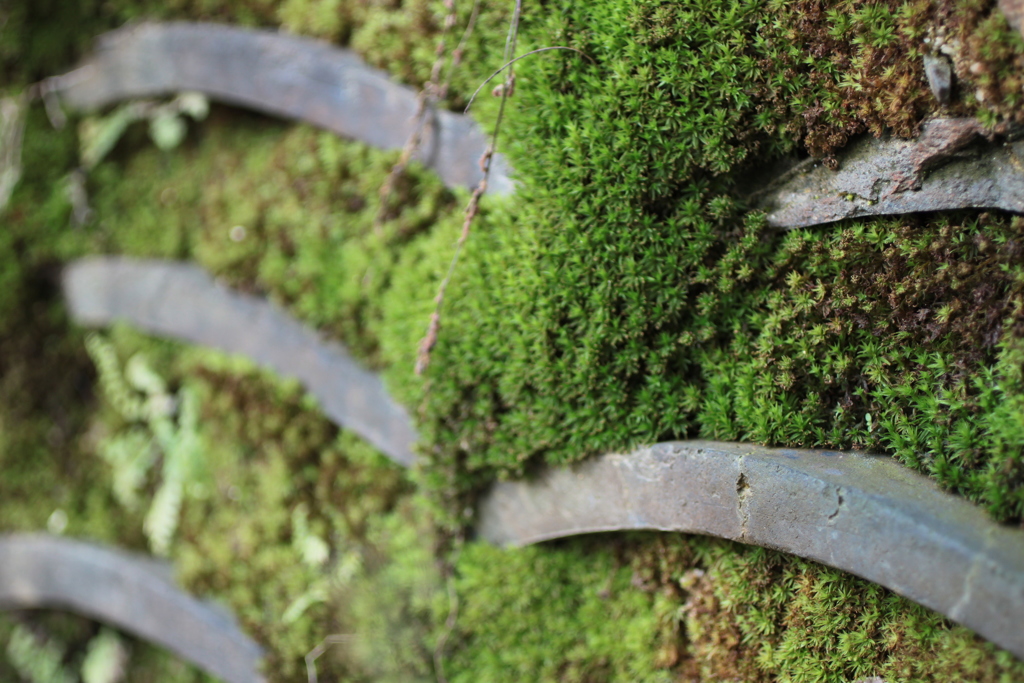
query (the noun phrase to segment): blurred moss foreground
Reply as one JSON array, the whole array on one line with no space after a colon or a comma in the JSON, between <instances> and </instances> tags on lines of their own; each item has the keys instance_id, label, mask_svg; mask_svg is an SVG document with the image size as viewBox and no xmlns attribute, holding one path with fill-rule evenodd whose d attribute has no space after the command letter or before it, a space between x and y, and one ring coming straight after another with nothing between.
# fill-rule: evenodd
<instances>
[{"instance_id":1,"label":"blurred moss foreground","mask_svg":"<svg viewBox=\"0 0 1024 683\"><path fill-rule=\"evenodd\" d=\"M501 140L522 182L516 198L484 204L445 301L440 339L424 379L413 376L415 354L458 235L466 198L413 166L383 206L378 191L397 157L316 131L217 107L176 149L157 150L140 124L81 183L68 174L79 165L78 125L103 127L103 117L53 130L40 105L28 112L22 176L0 225L0 529L49 529L170 556L185 586L223 602L267 649L271 680L302 680L306 655L323 642L319 680L580 681L850 681L872 675L891 681L1024 681L1024 665L943 619L859 579L795 558L715 540L668 535L597 536L508 552L465 540L473 498L493 479L657 440L697 437L885 451L1014 524L1024 516L1024 322L1021 263L1024 222L1004 214L972 212L856 222L778 235L743 204L750 170L794 151L830 160L851 136L864 131L910 136L930 114L976 115L988 124L1021 119L1022 42L988 2L661 2L606 1L525 6L520 51L551 45L575 46L590 58L559 50L522 60ZM273 298L378 369L419 420L428 466L409 477L351 435L329 424L303 392L240 361L115 329L90 337L69 325L56 286L61 263L92 252L195 260L237 287ZM361 3L343 0L115 2L18 2L0 8L0 97L68 67L96 33L140 17L208 19L287 29L348 45L413 86L428 79L445 11L440 2ZM0 621L0 679L38 681L81 676L92 651L111 638L90 622L56 614L5 614ZM482 7L448 100L456 108L499 63L510 6ZM200 674L123 637L123 681L195 681ZM923 78L922 55L943 44L959 80L953 102L940 110ZM485 127L495 119L497 100L486 97L473 107ZM460 27L473 8L458 4Z\"/></svg>"}]
</instances>

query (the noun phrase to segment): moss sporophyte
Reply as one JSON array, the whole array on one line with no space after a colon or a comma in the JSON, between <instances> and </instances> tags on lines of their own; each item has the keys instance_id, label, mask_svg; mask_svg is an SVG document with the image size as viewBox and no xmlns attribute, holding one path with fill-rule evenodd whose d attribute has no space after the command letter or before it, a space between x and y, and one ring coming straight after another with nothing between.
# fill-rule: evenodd
<instances>
[{"instance_id":1,"label":"moss sporophyte","mask_svg":"<svg viewBox=\"0 0 1024 683\"><path fill-rule=\"evenodd\" d=\"M217 107L170 153L154 148L136 127L88 175L92 222L70 229L71 207L59 180L79 164L75 125L54 133L39 106L27 112L20 183L13 191L0 234L0 398L1 518L5 528L42 528L56 505L39 490L56 490L71 533L145 548L143 514L118 504L96 438L128 431L123 417L87 396L94 374L79 333L68 325L52 284L55 266L81 254L108 253L195 260L234 286L269 296L385 374L395 395L416 410L430 463L415 479L439 517L440 533L408 497L413 485L364 444L327 423L296 389L237 362L115 330L110 341L123 361L140 351L173 395L187 387L198 397L210 495L184 501L169 552L188 588L220 596L268 650L267 673L284 680L302 674L305 656L331 632L368 634L316 660L321 677L406 681L434 676L434 647L450 612L445 579L426 567L475 494L496 479L658 440L691 437L884 451L1016 524L1024 513L1021 220L1001 213L974 211L864 220L782 234L742 203L741 181L751 169L798 150L828 161L860 132L910 137L940 108L924 77L923 55L938 49L949 57L956 84L943 112L992 124L1020 119L1021 42L991 3L949 2L571 2L522 12L519 53L554 45L576 48L594 61L562 49L516 63L516 87L503 120L502 143L519 177L515 198L484 198L445 295L444 321L423 377L414 375L415 352L462 229L467 192L448 190L414 162L395 180L385 208L378 193L398 158L334 136ZM701 538L600 536L510 552L468 542L451 580L461 606L444 655L448 680L857 680L1011 680L1024 676L1018 661L920 607L849 575L769 551ZM64 70L96 34L134 17L206 19L284 28L349 45L408 84L429 83L448 8L411 0L395 5L320 0L176 2L157 5L28 3L0 11L0 70L7 83L26 84ZM440 106L459 108L503 59L509 6L482 6ZM194 676L144 652L133 665L183 680ZM333 592L309 591L326 576L313 538L327 542ZM473 107L483 126L493 126L501 100L484 96ZM91 626L38 621L68 644ZM161 481L152 467L139 496L154 494ZM466 26L474 8L459 2L456 26ZM9 654L0 666L13 680L17 657Z\"/></svg>"}]
</instances>

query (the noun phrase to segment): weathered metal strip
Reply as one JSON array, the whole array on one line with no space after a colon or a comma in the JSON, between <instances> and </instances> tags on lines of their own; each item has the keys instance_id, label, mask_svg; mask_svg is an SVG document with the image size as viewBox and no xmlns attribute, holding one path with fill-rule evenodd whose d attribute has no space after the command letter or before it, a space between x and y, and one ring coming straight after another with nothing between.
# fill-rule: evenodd
<instances>
[{"instance_id":1,"label":"weathered metal strip","mask_svg":"<svg viewBox=\"0 0 1024 683\"><path fill-rule=\"evenodd\" d=\"M767 212L769 225L788 228L806 227L852 218L975 208L1024 213L1024 141L992 141L988 132L974 119L936 119L927 123L920 138L913 140L865 137L851 144L838 155L839 169L834 171L812 160L800 164L771 186L757 193L757 204Z\"/></svg>"},{"instance_id":2,"label":"weathered metal strip","mask_svg":"<svg viewBox=\"0 0 1024 683\"><path fill-rule=\"evenodd\" d=\"M84 325L99 326L122 320L144 331L213 347L230 353L244 355L284 376L296 378L317 398L326 415L337 423L353 430L399 464L410 466L415 460L413 449L417 436L406 410L391 399L378 376L360 366L340 345L328 343L284 312L262 299L234 292L216 282L199 267L183 263L99 257L81 260L68 266L63 277L64 293L74 319Z\"/></svg>"},{"instance_id":3,"label":"weathered metal strip","mask_svg":"<svg viewBox=\"0 0 1024 683\"><path fill-rule=\"evenodd\" d=\"M107 623L135 636L166 648L185 660L228 683L251 683L265 680L258 671L262 654L258 645L242 632L223 609L203 602L184 592L170 581L170 568L150 558L71 539L38 534L13 534L0 537L0 607L8 609L54 608L67 610Z\"/></svg>"},{"instance_id":4,"label":"weathered metal strip","mask_svg":"<svg viewBox=\"0 0 1024 683\"><path fill-rule=\"evenodd\" d=\"M71 73L51 79L49 84L68 105L89 111L123 100L166 95L186 91L199 91L220 102L249 108L271 115L300 120L383 149L402 149L414 128L418 93L391 81L385 72L366 66L355 53L315 40L286 34L205 23L144 23L130 25L99 37L96 53ZM478 163L488 144L485 134L470 117L434 109L416 158L438 173L448 186L475 187L483 175ZM499 194L514 191L505 159L500 154L493 160L488 191Z\"/></svg>"},{"instance_id":5,"label":"weathered metal strip","mask_svg":"<svg viewBox=\"0 0 1024 683\"><path fill-rule=\"evenodd\" d=\"M856 574L951 618L1022 658L1024 651L1024 530L1000 526L970 502L939 490L934 482L899 465L892 458L844 452L774 449L736 444L694 441L665 443L624 455L607 455L570 468L548 470L533 482L499 482L483 500L477 532L492 543L519 545L590 532L645 529L705 534L781 550Z\"/></svg>"}]
</instances>

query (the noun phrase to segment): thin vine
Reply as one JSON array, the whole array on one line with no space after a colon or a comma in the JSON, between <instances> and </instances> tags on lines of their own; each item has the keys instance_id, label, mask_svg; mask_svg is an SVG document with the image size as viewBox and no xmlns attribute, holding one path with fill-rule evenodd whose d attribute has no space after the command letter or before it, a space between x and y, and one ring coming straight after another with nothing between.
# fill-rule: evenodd
<instances>
[{"instance_id":1,"label":"thin vine","mask_svg":"<svg viewBox=\"0 0 1024 683\"><path fill-rule=\"evenodd\" d=\"M415 116L416 124L406 143L398 160L391 169L388 176L380 189L380 204L374 226L378 234L387 217L388 206L397 181L404 173L412 157L420 147L430 112L435 104L446 99L454 71L460 65L466 44L475 27L480 7L480 0L475 0L469 20L458 45L452 53L451 60L443 81L440 80L442 70L447 58L447 37L457 21L455 0L445 0L446 15L440 40L437 46L435 61L432 67L430 78L419 94Z\"/></svg>"},{"instance_id":2,"label":"thin vine","mask_svg":"<svg viewBox=\"0 0 1024 683\"><path fill-rule=\"evenodd\" d=\"M503 60L508 68L505 81L500 93L501 100L496 120L489 144L480 160L482 177L474 191L466 208L461 232L449 267L434 299L435 308L431 315L427 332L420 344L415 369L416 375L422 375L429 365L431 353L437 341L441 323L441 312L446 292L463 247L469 235L472 224L479 210L479 201L487 188L488 180L507 101L513 91L515 79L514 69L510 67L518 38L522 4L522 0L516 0L515 6L506 42Z\"/></svg>"}]
</instances>

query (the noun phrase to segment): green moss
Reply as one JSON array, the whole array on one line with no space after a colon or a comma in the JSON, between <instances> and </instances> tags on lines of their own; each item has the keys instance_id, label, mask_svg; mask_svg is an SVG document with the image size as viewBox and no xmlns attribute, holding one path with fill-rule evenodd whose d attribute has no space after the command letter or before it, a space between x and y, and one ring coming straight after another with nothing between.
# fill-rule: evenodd
<instances>
[{"instance_id":1,"label":"green moss","mask_svg":"<svg viewBox=\"0 0 1024 683\"><path fill-rule=\"evenodd\" d=\"M650 596L630 585L632 573L608 547L575 541L558 548L531 547L508 552L479 543L467 546L457 565L459 573L456 585L460 598L460 608L447 668L450 681L668 681L674 679L658 656L673 632L661 626L670 611L659 596Z\"/></svg>"},{"instance_id":2,"label":"green moss","mask_svg":"<svg viewBox=\"0 0 1024 683\"><path fill-rule=\"evenodd\" d=\"M329 570L343 561L349 549L361 547L373 520L388 512L407 487L402 473L372 449L326 421L296 384L273 382L246 363L199 351L177 356L176 365L203 399L203 422L207 464L213 477L213 489L204 500L186 503L174 557L183 582L200 593L212 592L229 605L244 627L268 648L267 672L273 678L289 679L300 673L305 655L323 638L338 631L329 598L335 589ZM324 567L319 559L301 560L295 515L299 505L309 513L308 532L332 548L330 563ZM310 604L304 609L295 605L319 582L329 589L323 596L309 594Z\"/></svg>"},{"instance_id":3,"label":"green moss","mask_svg":"<svg viewBox=\"0 0 1024 683\"><path fill-rule=\"evenodd\" d=\"M437 417L441 443L461 443L465 454L447 462L474 475L496 469L519 471L529 456L560 462L645 442L690 436L785 445L884 449L988 507L995 516L1013 520L1022 514L1017 460L1021 442L991 440L992 421L1017 421L1012 363L998 362L997 342L1013 343L1021 302L1020 276L1015 260L1021 224L988 216L955 224L942 219L927 224L910 219L824 232L795 232L781 238L768 235L751 219L726 253L716 256L712 225L698 220L646 254L644 267L621 259L579 264L572 250L573 237L563 231L553 234L567 258L559 269L540 256L542 272L524 293L523 262L509 259L503 267L482 263L466 276L473 293L488 292L486 303L466 304L465 316L454 306L448 324L461 331L442 340L432 406L450 404L449 412ZM622 319L615 311L626 310L630 300L644 303L653 315ZM598 270L633 284L614 289L595 277ZM696 250L700 259L687 265L683 259ZM582 280L573 290L566 286L573 275ZM675 282L668 299L663 281ZM707 251L698 251L703 234ZM992 410L1005 402L998 418ZM545 283L546 272L559 275Z\"/></svg>"},{"instance_id":4,"label":"green moss","mask_svg":"<svg viewBox=\"0 0 1024 683\"><path fill-rule=\"evenodd\" d=\"M210 480L201 494L195 492L183 499L179 529L169 549L181 583L199 595L213 595L231 609L244 629L267 649L266 672L274 681L299 677L305 667L304 658L323 638L343 631L338 602L343 590L373 557L380 538L379 524L410 489L404 472L349 433L340 431L317 411L314 402L295 383L276 381L244 360L227 358L215 353L148 339L121 326L110 335L122 358L143 352L150 364L175 387L184 386L200 399L200 443ZM353 657L326 657L317 664L321 676L331 677L361 670ZM91 433L116 432L128 427L115 411L102 411L95 416ZM142 496L148 499L160 483L150 476ZM126 524L136 524L136 536L143 524L137 515L127 515ZM111 487L102 480L92 486L97 490ZM428 543L424 559L429 560L431 548ZM426 537L409 526L419 540Z\"/></svg>"},{"instance_id":5,"label":"green moss","mask_svg":"<svg viewBox=\"0 0 1024 683\"><path fill-rule=\"evenodd\" d=\"M881 588L844 573L770 551L715 539L653 534L636 534L625 537L598 536L515 550L500 550L484 545L468 545L458 563L460 609L446 670L451 680L519 680L556 681L669 680L825 682L843 683L872 675L899 681L1011 681L1024 675L1024 665L957 626Z\"/></svg>"},{"instance_id":6,"label":"green moss","mask_svg":"<svg viewBox=\"0 0 1024 683\"><path fill-rule=\"evenodd\" d=\"M353 639L337 653L347 658L350 680L390 683L436 680L434 657L448 609L448 598L437 557L437 539L431 518L421 497L403 500L392 514L372 518L362 547L360 568L339 581L334 607L344 633L353 634Z\"/></svg>"},{"instance_id":7,"label":"green moss","mask_svg":"<svg viewBox=\"0 0 1024 683\"><path fill-rule=\"evenodd\" d=\"M722 541L698 539L690 541L690 550L697 558L696 566L687 573L673 563L669 572L685 592L684 618L690 643L687 651L699 665L701 675L708 680L785 681L847 681L870 676L902 681L958 680L983 681L1010 681L1024 675L1022 664L956 625L879 587L838 571L759 548L742 547ZM669 548L678 541L661 541Z\"/></svg>"},{"instance_id":8,"label":"green moss","mask_svg":"<svg viewBox=\"0 0 1024 683\"><path fill-rule=\"evenodd\" d=\"M302 126L286 131L261 118L232 117L216 109L211 123L202 130L203 141L170 154L143 148L126 167L117 163L101 164L94 176L98 225L91 238L98 249L148 257L194 258L227 281L248 291L267 292L307 321L344 341L353 351L378 366L380 298L387 291L400 254L420 233L456 214L457 199L420 168L414 168L401 180L392 199L397 208L378 226L379 188L397 157Z\"/></svg>"},{"instance_id":9,"label":"green moss","mask_svg":"<svg viewBox=\"0 0 1024 683\"><path fill-rule=\"evenodd\" d=\"M0 470L0 526L6 531L44 529L51 514L59 508L68 516L67 533L107 540L120 537L129 547L139 541L112 507L111 497L102 483L105 473L90 456L90 447L85 433L91 406L92 368L85 353L81 334L71 328L60 299L58 258L48 240L59 241L55 236L66 223L66 214L55 210L44 188L49 176L34 169L28 171L5 223L0 240L0 271L4 284L0 294ZM29 151L59 156L59 145L29 145Z\"/></svg>"},{"instance_id":10,"label":"green moss","mask_svg":"<svg viewBox=\"0 0 1024 683\"><path fill-rule=\"evenodd\" d=\"M0 674L4 680L15 681L28 680L33 682L52 679L21 678L10 663L10 654L6 652L15 629L19 628L30 633L38 650L26 653L38 660L47 647L58 656L42 667L52 667L54 663L62 666L63 670L77 677L92 641L102 630L95 622L80 616L47 610L34 610L0 614L0 641L7 657L0 657ZM123 679L141 683L212 683L214 679L201 673L164 650L126 636L118 636L130 655L123 673Z\"/></svg>"},{"instance_id":11,"label":"green moss","mask_svg":"<svg viewBox=\"0 0 1024 683\"><path fill-rule=\"evenodd\" d=\"M961 96L945 113L982 113L989 123L1018 116L1020 42L988 3L632 2L613 0L586 7L566 0L525 15L520 48L567 45L587 53L551 52L522 61L502 140L522 183L514 200L485 204L444 305L442 335L425 382L411 376L412 361L458 233L464 199L415 166L402 180L380 226L378 189L396 158L325 134L220 109L173 154L128 137L88 181L97 220L73 230L61 177L75 165L74 133L51 134L37 108L26 136L26 174L0 234L0 297L10 392L38 398L51 380L60 398L77 375L86 387L90 376L80 348L35 350L34 339L72 336L54 304L53 266L92 251L194 259L238 287L271 296L387 374L392 387L419 418L430 465L420 482L449 512L442 525L459 526L472 493L495 478L656 440L700 436L781 444L884 449L1009 520L1024 514L1020 223L983 213L878 221L779 235L743 207L743 172L795 148L827 156L860 129L908 135L936 109L918 63L937 20L953 40ZM870 673L898 680L1009 680L1022 674L1007 655L877 587L803 561L720 542L663 538L636 542L583 541L509 552L469 544L455 566L462 610L447 648L451 680L509 677L551 680L702 678L706 680L847 680ZM301 676L303 656L332 632L362 634L318 659L321 675L371 680L428 678L449 605L439 572L419 570L442 548L421 509L399 502L409 486L363 445L327 424L295 387L272 386L249 367L144 342L123 331L114 334L122 353L144 347L168 375L202 392L214 492L187 505L174 555L188 586L220 596L271 652L269 672L282 678ZM273 24L349 44L411 84L427 79L444 14L442 3L262 2L181 1L155 14ZM4 422L5 524L40 528L53 505L37 493L65 464L36 465L48 437L36 398L21 413L12 398L0 412ZM138 545L141 520L117 514L94 458L69 515L77 528ZM448 99L457 106L499 62L508 7L485 8ZM1 31L6 56L28 50L7 29L42 30L42 19L18 9ZM126 8L82 4L75 21L91 30L129 16ZM22 80L64 68L85 41L79 38L16 76ZM116 423L77 407L73 424L61 438L90 456L84 425ZM325 565L307 560L313 538L331 549ZM495 98L474 105L482 121L493 121ZM53 366L82 370L50 379Z\"/></svg>"},{"instance_id":12,"label":"green moss","mask_svg":"<svg viewBox=\"0 0 1024 683\"><path fill-rule=\"evenodd\" d=\"M793 446L882 448L987 506L1001 520L1022 515L1015 473L1000 475L982 404L1005 383L994 373L995 345L1021 297L1014 257L1020 226L993 216L898 220L783 235L768 230L760 216L743 212L734 180L754 150L761 159L788 147L785 120L799 110L764 116L766 75L754 66L786 57L763 39L770 15L759 3L679 3L671 11L654 5L610 2L585 12L571 4L527 23L531 46L553 38L588 53L596 65L571 55L522 62L510 128L512 160L522 180L514 215L476 228L477 251L463 261L432 368L425 430L440 452L435 486L471 487L499 475L518 474L538 460L557 464L654 441L699 436ZM853 18L862 34L885 33L896 15L864 10ZM818 85L795 78L785 84L811 97ZM860 51L884 49L880 38L858 42ZM865 126L866 113L847 112Z\"/></svg>"}]
</instances>

